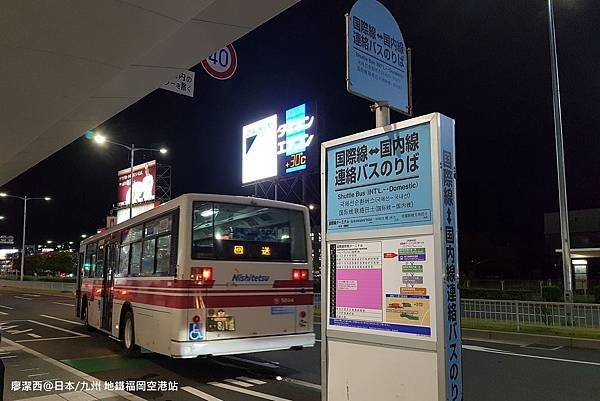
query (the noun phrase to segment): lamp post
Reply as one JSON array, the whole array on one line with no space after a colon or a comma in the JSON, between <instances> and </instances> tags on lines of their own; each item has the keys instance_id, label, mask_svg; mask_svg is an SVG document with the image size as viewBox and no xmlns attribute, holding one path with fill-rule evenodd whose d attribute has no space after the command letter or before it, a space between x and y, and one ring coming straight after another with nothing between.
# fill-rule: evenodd
<instances>
[{"instance_id":1,"label":"lamp post","mask_svg":"<svg viewBox=\"0 0 600 401\"><path fill-rule=\"evenodd\" d=\"M26 231L27 209L27 202L33 200L42 200L49 201L52 199L48 196L44 197L33 197L23 196L23 197L12 195L3 192L0 193L0 197L8 197L23 200L23 222L22 241L21 256L21 260L20 281L23 281L24 277L24 269L25 253Z\"/></svg>"},{"instance_id":2,"label":"lamp post","mask_svg":"<svg viewBox=\"0 0 600 401\"><path fill-rule=\"evenodd\" d=\"M130 160L129 201L129 218L132 219L133 191L133 181L134 159L136 151L147 151L158 152L162 154L167 154L167 148L143 148L137 147L133 144L127 145L113 141L108 139L104 136L100 134L92 134L94 141L99 144L109 143L115 145L122 147L128 150L130 154Z\"/></svg>"},{"instance_id":3,"label":"lamp post","mask_svg":"<svg viewBox=\"0 0 600 401\"><path fill-rule=\"evenodd\" d=\"M563 270L564 298L564 302L572 302L573 290L571 266L570 243L566 183L562 126L562 119L557 54L555 31L554 18L553 0L548 0L549 37L550 47L553 99L553 105L555 137L559 199L559 211L561 235L561 242Z\"/></svg>"}]
</instances>

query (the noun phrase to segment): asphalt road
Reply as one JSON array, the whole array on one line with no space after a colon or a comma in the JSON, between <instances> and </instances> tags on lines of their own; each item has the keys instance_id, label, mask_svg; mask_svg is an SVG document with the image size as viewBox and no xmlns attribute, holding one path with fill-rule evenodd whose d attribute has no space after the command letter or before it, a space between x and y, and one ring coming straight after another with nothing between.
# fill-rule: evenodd
<instances>
[{"instance_id":1,"label":"asphalt road","mask_svg":"<svg viewBox=\"0 0 600 401\"><path fill-rule=\"evenodd\" d=\"M74 315L74 301L69 298L14 291L0 288L0 329L3 337L9 340L14 346L3 344L0 355L6 366L5 388L7 401L50 394L46 392L11 391L11 382L17 380L72 380L72 373L79 371L105 381L177 382L177 390L131 391L136 395L147 400L166 401L254 401L263 399L274 401L320 401L320 341L316 347L297 351L286 351L192 360L177 360L149 353L139 358L125 358L120 355L120 344L103 334L86 331ZM539 347L534 344L502 344L486 342L464 341L463 347L464 385L464 401L471 401L600 401L600 351ZM63 371L55 361L59 361L77 370Z\"/></svg>"}]
</instances>

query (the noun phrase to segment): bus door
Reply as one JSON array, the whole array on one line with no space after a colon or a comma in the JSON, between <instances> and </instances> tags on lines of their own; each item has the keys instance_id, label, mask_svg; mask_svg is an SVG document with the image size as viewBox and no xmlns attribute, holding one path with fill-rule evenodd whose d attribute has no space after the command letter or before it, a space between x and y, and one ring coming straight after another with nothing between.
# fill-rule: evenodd
<instances>
[{"instance_id":1,"label":"bus door","mask_svg":"<svg viewBox=\"0 0 600 401\"><path fill-rule=\"evenodd\" d=\"M117 264L118 246L117 242L111 242L107 245L106 254L106 259L104 264L103 281L102 288L103 300L101 320L101 328L105 330L111 331L114 288L114 272Z\"/></svg>"},{"instance_id":2,"label":"bus door","mask_svg":"<svg viewBox=\"0 0 600 401\"><path fill-rule=\"evenodd\" d=\"M76 293L75 291L76 299L76 316L80 318L81 310L81 289L83 274L84 257L84 253L79 253L78 265L76 275Z\"/></svg>"}]
</instances>

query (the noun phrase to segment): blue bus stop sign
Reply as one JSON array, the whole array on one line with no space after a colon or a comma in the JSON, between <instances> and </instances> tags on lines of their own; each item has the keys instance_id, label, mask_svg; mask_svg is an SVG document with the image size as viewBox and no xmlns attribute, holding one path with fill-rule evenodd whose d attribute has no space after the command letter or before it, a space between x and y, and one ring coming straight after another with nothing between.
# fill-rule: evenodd
<instances>
[{"instance_id":1,"label":"blue bus stop sign","mask_svg":"<svg viewBox=\"0 0 600 401\"><path fill-rule=\"evenodd\" d=\"M407 51L402 34L396 21L388 9L376 0L358 0L352 8L347 20L347 90L351 93L375 102L387 101L391 108L407 115L411 114L409 97L408 62Z\"/></svg>"}]
</instances>

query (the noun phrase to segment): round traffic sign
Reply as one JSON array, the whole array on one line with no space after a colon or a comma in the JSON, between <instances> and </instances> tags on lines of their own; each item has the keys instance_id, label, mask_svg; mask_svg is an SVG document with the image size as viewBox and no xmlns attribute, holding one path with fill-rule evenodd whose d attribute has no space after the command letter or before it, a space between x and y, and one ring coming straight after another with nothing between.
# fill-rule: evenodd
<instances>
[{"instance_id":1,"label":"round traffic sign","mask_svg":"<svg viewBox=\"0 0 600 401\"><path fill-rule=\"evenodd\" d=\"M204 60L201 63L206 72L214 78L222 80L228 79L235 73L237 66L237 54L232 44L228 44L225 48L221 48Z\"/></svg>"}]
</instances>

